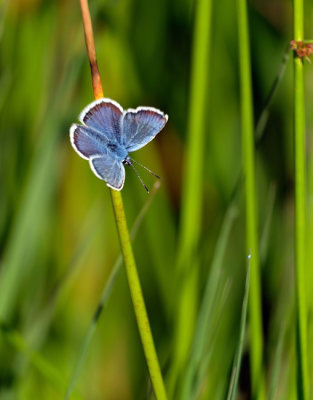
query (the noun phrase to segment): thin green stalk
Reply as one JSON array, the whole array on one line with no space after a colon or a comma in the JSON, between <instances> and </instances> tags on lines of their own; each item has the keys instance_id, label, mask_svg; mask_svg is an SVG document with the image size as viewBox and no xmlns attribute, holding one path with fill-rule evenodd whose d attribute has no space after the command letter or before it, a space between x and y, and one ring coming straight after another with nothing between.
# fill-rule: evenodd
<instances>
[{"instance_id":1,"label":"thin green stalk","mask_svg":"<svg viewBox=\"0 0 313 400\"><path fill-rule=\"evenodd\" d=\"M305 289L306 259L306 186L305 163L305 115L304 90L303 61L296 57L294 59L294 124L295 146L295 236L296 290L297 314L297 348L298 370L298 393L299 399L309 399L309 385L307 365L307 356L308 352L307 343L307 313ZM303 40L303 0L294 0L294 40Z\"/></svg>"},{"instance_id":2,"label":"thin green stalk","mask_svg":"<svg viewBox=\"0 0 313 400\"><path fill-rule=\"evenodd\" d=\"M249 292L250 278L251 254L248 257L248 262L246 278L245 288L241 314L240 331L237 351L235 356L232 374L228 393L227 400L235 400L236 396L240 370L241 366L242 357L244 340L246 328L246 324L248 303Z\"/></svg>"},{"instance_id":3,"label":"thin green stalk","mask_svg":"<svg viewBox=\"0 0 313 400\"><path fill-rule=\"evenodd\" d=\"M221 327L224 312L226 312L226 303L229 297L231 290L233 282L231 278L228 278L225 283L220 289L221 293L220 298L217 304L215 311L214 321L212 321L208 339L204 349L204 353L198 369L194 384L193 391L191 395L190 400L195 399L207 399L208 397L203 396L201 393L205 383L208 373L210 363L216 344L220 331L220 325ZM214 395L215 393L215 386L211 384L211 388L214 387Z\"/></svg>"},{"instance_id":4,"label":"thin green stalk","mask_svg":"<svg viewBox=\"0 0 313 400\"><path fill-rule=\"evenodd\" d=\"M277 346L275 352L272 371L271 376L269 387L268 398L268 400L274 400L277 398L279 386L279 376L282 360L283 347L286 328L285 326L285 322L283 322L280 328Z\"/></svg>"},{"instance_id":5,"label":"thin green stalk","mask_svg":"<svg viewBox=\"0 0 313 400\"><path fill-rule=\"evenodd\" d=\"M276 186L272 183L269 188L268 197L265 207L266 212L264 216L263 226L260 235L260 250L259 252L261 265L263 265L265 260L268 255L268 249L270 241L271 226L272 224L274 208L275 203L276 191Z\"/></svg>"},{"instance_id":6,"label":"thin green stalk","mask_svg":"<svg viewBox=\"0 0 313 400\"><path fill-rule=\"evenodd\" d=\"M115 262L109 277L103 290L99 304L98 304L95 312L82 343L76 363L65 395L64 400L69 400L73 392L76 383L87 355L88 349L97 327L97 325L103 310L108 300L115 282L117 275L123 262L122 254L119 254ZM130 234L132 241L136 235L146 213L153 200L156 193L160 186L160 182L156 181L151 191L149 196L135 221Z\"/></svg>"},{"instance_id":7,"label":"thin green stalk","mask_svg":"<svg viewBox=\"0 0 313 400\"><path fill-rule=\"evenodd\" d=\"M111 196L115 217L119 239L123 256L130 290L139 331L151 379L155 394L157 400L166 400L167 397L159 363L153 340L152 334L147 314L142 291L138 275L129 234L123 203L121 192L110 189ZM88 0L80 0L85 37L87 51L90 63L93 89L95 99L103 98L103 92L100 75L97 64L96 53L92 26L88 4Z\"/></svg>"},{"instance_id":8,"label":"thin green stalk","mask_svg":"<svg viewBox=\"0 0 313 400\"><path fill-rule=\"evenodd\" d=\"M220 276L222 269L222 265L231 229L237 213L235 206L231 202L231 204L225 215L215 250L202 301L196 326L188 363L183 378L180 399L183 400L189 400L195 397L190 393L194 393L193 387L196 381L198 381L199 369L201 362L206 354L205 350L211 333L213 321L212 317L214 313L215 302L217 293L220 289Z\"/></svg>"},{"instance_id":9,"label":"thin green stalk","mask_svg":"<svg viewBox=\"0 0 313 400\"><path fill-rule=\"evenodd\" d=\"M184 255L189 254L188 261L194 256L200 233L201 221L202 192L203 182L203 169L204 139L206 116L206 106L208 82L210 63L210 29L212 0L199 0L196 7L195 26L193 46L191 85L191 91L189 107L188 132L188 153L186 164L182 203L181 230L179 260L179 265L186 265L183 261Z\"/></svg>"},{"instance_id":10,"label":"thin green stalk","mask_svg":"<svg viewBox=\"0 0 313 400\"><path fill-rule=\"evenodd\" d=\"M249 304L250 330L250 347L252 392L253 398L264 399L264 392L262 374L263 337L262 332L261 294L260 279L258 236L257 209L256 194L254 148L253 110L251 80L249 37L247 9L246 0L237 0L239 44L240 72L241 100L242 145L243 161L243 175L245 179L245 197L246 219L246 244L247 252L251 254L251 294Z\"/></svg>"},{"instance_id":11,"label":"thin green stalk","mask_svg":"<svg viewBox=\"0 0 313 400\"><path fill-rule=\"evenodd\" d=\"M28 172L25 183L21 189L20 205L15 216L7 241L6 249L1 258L0 279L0 321L5 322L10 321L16 306L17 299L20 288L33 272L34 258L40 237L42 227L46 217L49 213L49 197L55 188L55 170L54 165L57 143L57 135L61 128L56 125L56 115L59 115L59 109L60 99L64 100L69 92L70 88L77 79L80 64L80 60L76 59L75 62L69 62L66 69L67 73L61 75L60 84L55 88L54 99L44 103L44 108L50 109L45 118L46 134L42 136L35 155ZM50 185L46 187L49 180ZM35 219L38 223L34 224Z\"/></svg>"},{"instance_id":12,"label":"thin green stalk","mask_svg":"<svg viewBox=\"0 0 313 400\"><path fill-rule=\"evenodd\" d=\"M212 0L198 0L196 4L194 29L190 96L187 137L187 147L188 151L185 174L183 182L182 207L177 266L179 282L182 282L180 290L179 308L177 318L174 345L174 355L171 373L170 386L173 391L180 373L184 367L188 354L192 338L196 315L198 287L198 274L199 266L195 259L200 236L202 207L203 169L205 124L207 115L206 108L208 81L210 66L210 33Z\"/></svg>"},{"instance_id":13,"label":"thin green stalk","mask_svg":"<svg viewBox=\"0 0 313 400\"><path fill-rule=\"evenodd\" d=\"M135 313L140 334L150 374L156 397L159 400L165 400L167 397L165 390L156 352L149 323L140 283L130 240L123 204L121 193L114 190L110 190L111 195L120 242L130 289Z\"/></svg>"},{"instance_id":14,"label":"thin green stalk","mask_svg":"<svg viewBox=\"0 0 313 400\"><path fill-rule=\"evenodd\" d=\"M261 113L258 119L255 129L255 139L257 145L260 141L262 139L263 133L267 124L269 115L269 108L274 98L279 85L285 73L286 68L290 57L290 44L288 44L283 55L282 60L273 83L267 96Z\"/></svg>"}]
</instances>

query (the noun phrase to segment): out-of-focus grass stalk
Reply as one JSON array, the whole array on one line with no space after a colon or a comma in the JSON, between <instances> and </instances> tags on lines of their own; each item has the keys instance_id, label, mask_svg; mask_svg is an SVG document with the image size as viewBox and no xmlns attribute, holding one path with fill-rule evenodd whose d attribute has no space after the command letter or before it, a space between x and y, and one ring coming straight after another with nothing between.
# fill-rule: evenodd
<instances>
[{"instance_id":1,"label":"out-of-focus grass stalk","mask_svg":"<svg viewBox=\"0 0 313 400\"><path fill-rule=\"evenodd\" d=\"M60 115L59 104L68 104L72 88L77 81L82 60L77 56L74 60L66 56L64 69L60 70L58 76L59 81L54 88L53 100L45 93L41 101L42 110L50 110L40 115L38 114L41 127L41 117L45 114L45 135L39 135L39 142L19 193L18 207L15 213L1 260L0 275L0 321L8 323L12 318L15 311L20 289L34 272L37 247L41 241L40 237L41 231L46 222L47 215L49 215L49 205L52 194L55 189L55 175L56 169L54 163L56 159L57 134L62 129L56 116ZM47 63L53 55L49 52ZM76 49L76 39L73 43L73 49ZM44 63L44 67L49 71L49 66Z\"/></svg>"},{"instance_id":2,"label":"out-of-focus grass stalk","mask_svg":"<svg viewBox=\"0 0 313 400\"><path fill-rule=\"evenodd\" d=\"M279 383L279 375L282 361L282 357L284 341L285 333L286 329L286 325L285 320L281 325L278 341L274 356L273 365L270 382L269 385L268 395L267 399L270 400L274 400L276 399L278 395Z\"/></svg>"},{"instance_id":3,"label":"out-of-focus grass stalk","mask_svg":"<svg viewBox=\"0 0 313 400\"><path fill-rule=\"evenodd\" d=\"M245 187L246 230L246 244L247 252L251 254L251 294L249 302L250 334L250 352L251 368L252 390L253 398L263 399L265 394L263 385L262 370L263 336L262 329L261 295L258 241L257 207L256 198L254 143L253 112L250 57L247 7L246 0L237 0L239 47L240 77L241 99L242 148L243 158L243 172Z\"/></svg>"},{"instance_id":4,"label":"out-of-focus grass stalk","mask_svg":"<svg viewBox=\"0 0 313 400\"><path fill-rule=\"evenodd\" d=\"M111 196L119 238L125 266L134 309L146 359L151 379L155 394L157 400L166 400L167 398L162 376L147 314L141 287L134 258L126 220L121 192L110 189ZM99 72L97 64L92 25L90 15L88 4L88 0L80 0L85 37L86 45L90 64L93 90L95 99L103 98L103 91Z\"/></svg>"},{"instance_id":5,"label":"out-of-focus grass stalk","mask_svg":"<svg viewBox=\"0 0 313 400\"><path fill-rule=\"evenodd\" d=\"M183 367L187 357L193 333L196 314L198 283L198 269L196 259L196 252L199 240L201 225L202 203L203 172L204 140L206 109L205 110L210 64L210 32L212 0L197 0L196 7L193 46L190 97L188 121L187 156L183 184L181 223L179 237L177 266L179 278L182 283L180 301L176 327L173 367L171 377L170 386L174 387L179 372Z\"/></svg>"},{"instance_id":6,"label":"out-of-focus grass stalk","mask_svg":"<svg viewBox=\"0 0 313 400\"><path fill-rule=\"evenodd\" d=\"M248 258L247 274L243 302L242 307L240 327L239 337L237 350L236 355L234 361L232 374L228 393L227 400L235 400L236 396L239 377L242 358L243 349L246 326L247 313L249 292L250 278L251 255L249 255Z\"/></svg>"},{"instance_id":7,"label":"out-of-focus grass stalk","mask_svg":"<svg viewBox=\"0 0 313 400\"><path fill-rule=\"evenodd\" d=\"M294 57L294 113L295 157L295 252L297 319L297 347L298 369L298 393L299 399L307 400L309 395L309 385L307 365L307 357L308 353L307 342L307 314L305 289L306 244L306 190L305 157L305 119L304 86L303 63L300 58ZM304 29L303 22L303 0L294 0L294 39L298 41L303 39L303 33Z\"/></svg>"},{"instance_id":8,"label":"out-of-focus grass stalk","mask_svg":"<svg viewBox=\"0 0 313 400\"><path fill-rule=\"evenodd\" d=\"M201 224L202 189L203 185L203 168L204 142L207 92L210 63L210 32L211 12L212 4L211 0L199 0L196 7L195 26L194 31L192 65L190 102L189 104L187 149L188 151L183 187L182 208L180 238L180 251L179 256L180 265L184 265L183 259L186 254L189 254L188 262L193 255L197 246Z\"/></svg>"},{"instance_id":9,"label":"out-of-focus grass stalk","mask_svg":"<svg viewBox=\"0 0 313 400\"><path fill-rule=\"evenodd\" d=\"M220 290L220 275L222 270L224 257L233 223L237 214L237 210L232 202L225 215L214 253L205 289L198 316L190 353L188 364L185 369L181 386L180 400L189 400L196 399L194 387L199 380L200 368L201 363L208 354L207 348L212 328L213 317L216 307L216 298L218 290Z\"/></svg>"},{"instance_id":10,"label":"out-of-focus grass stalk","mask_svg":"<svg viewBox=\"0 0 313 400\"><path fill-rule=\"evenodd\" d=\"M47 360L39 353L34 351L29 347L24 338L22 334L18 331L10 328L4 325L0 324L0 340L4 339L8 344L14 348L19 352L24 355L34 369L38 371L42 378L51 384L55 389L57 391L61 393L66 389L66 383L64 377L60 371L52 364ZM73 392L72 400L84 400L83 397Z\"/></svg>"},{"instance_id":11,"label":"out-of-focus grass stalk","mask_svg":"<svg viewBox=\"0 0 313 400\"><path fill-rule=\"evenodd\" d=\"M276 76L274 79L273 83L267 96L261 113L257 121L255 129L255 136L256 146L262 138L264 131L268 121L269 115L270 110L269 109L272 102L283 77L284 77L285 72L290 56L290 45L288 42L286 49L284 53Z\"/></svg>"}]
</instances>

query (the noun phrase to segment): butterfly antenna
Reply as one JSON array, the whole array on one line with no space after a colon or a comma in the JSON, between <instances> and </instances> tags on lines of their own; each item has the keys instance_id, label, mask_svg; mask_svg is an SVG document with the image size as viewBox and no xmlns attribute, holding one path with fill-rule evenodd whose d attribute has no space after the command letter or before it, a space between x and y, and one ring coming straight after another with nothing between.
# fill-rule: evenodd
<instances>
[{"instance_id":1,"label":"butterfly antenna","mask_svg":"<svg viewBox=\"0 0 313 400\"><path fill-rule=\"evenodd\" d=\"M152 175L158 179L162 179L159 176L145 166L140 163L137 161L131 158L130 159L130 160L140 166L146 170Z\"/></svg>"},{"instance_id":2,"label":"butterfly antenna","mask_svg":"<svg viewBox=\"0 0 313 400\"><path fill-rule=\"evenodd\" d=\"M143 181L137 170L134 166L133 163L129 163L130 167L131 165L134 170L141 183L147 192L148 193L149 193L149 189L148 188Z\"/></svg>"}]
</instances>

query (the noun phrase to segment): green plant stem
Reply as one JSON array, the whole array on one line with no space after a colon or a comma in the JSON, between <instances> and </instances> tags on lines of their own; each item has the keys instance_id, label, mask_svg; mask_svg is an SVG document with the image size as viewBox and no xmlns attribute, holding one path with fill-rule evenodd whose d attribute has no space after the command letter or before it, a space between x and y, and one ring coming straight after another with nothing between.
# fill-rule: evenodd
<instances>
[{"instance_id":1,"label":"green plant stem","mask_svg":"<svg viewBox=\"0 0 313 400\"><path fill-rule=\"evenodd\" d=\"M240 70L241 103L242 142L243 162L243 175L245 179L245 198L246 220L246 244L247 252L251 254L251 295L249 301L250 333L250 347L252 392L253 398L264 399L264 392L262 374L263 337L262 332L261 294L260 281L259 254L258 246L256 193L255 174L254 143L253 112L250 59L249 38L247 8L246 0L237 0L238 22Z\"/></svg>"},{"instance_id":2,"label":"green plant stem","mask_svg":"<svg viewBox=\"0 0 313 400\"><path fill-rule=\"evenodd\" d=\"M307 317L305 280L306 248L306 187L305 164L305 115L303 63L299 58L295 57L294 60L294 124L295 146L295 242L296 286L297 318L297 347L298 369L298 395L299 399L307 400L309 395L309 388L307 364ZM294 40L303 40L303 0L294 0Z\"/></svg>"},{"instance_id":3,"label":"green plant stem","mask_svg":"<svg viewBox=\"0 0 313 400\"><path fill-rule=\"evenodd\" d=\"M277 398L279 389L279 376L280 370L282 367L282 359L284 340L286 328L286 325L285 320L281 325L279 333L278 341L274 356L273 365L269 387L268 396L267 400L274 400Z\"/></svg>"},{"instance_id":4,"label":"green plant stem","mask_svg":"<svg viewBox=\"0 0 313 400\"><path fill-rule=\"evenodd\" d=\"M138 275L126 220L121 192L110 189L111 196L119 239L123 256L130 290L139 331L150 375L155 394L157 400L166 400L167 397L155 348L145 305L142 291ZM93 90L95 99L103 98L103 92L100 75L98 68L92 26L88 4L88 0L80 0L81 9L84 28L86 46L90 64Z\"/></svg>"},{"instance_id":5,"label":"green plant stem","mask_svg":"<svg viewBox=\"0 0 313 400\"><path fill-rule=\"evenodd\" d=\"M282 58L277 74L275 78L268 94L265 101L262 111L257 121L255 128L255 141L257 146L261 140L266 126L268 121L269 115L269 109L272 102L274 98L278 88L281 81L284 76L287 65L290 58L290 44L288 43Z\"/></svg>"},{"instance_id":6,"label":"green plant stem","mask_svg":"<svg viewBox=\"0 0 313 400\"><path fill-rule=\"evenodd\" d=\"M206 114L206 106L208 81L210 64L209 65L210 53L210 32L211 12L212 4L211 0L199 0L197 4L195 20L193 47L193 58L191 78L191 93L189 107L188 130L188 153L183 191L182 206L180 248L180 265L187 264L181 259L185 259L184 254L189 253L188 261L194 256L200 232L201 222L202 191L203 179L203 163Z\"/></svg>"},{"instance_id":7,"label":"green plant stem","mask_svg":"<svg viewBox=\"0 0 313 400\"><path fill-rule=\"evenodd\" d=\"M197 320L195 332L191 348L188 364L185 369L182 382L180 400L190 400L196 398L194 389L195 383L199 381L200 365L207 353L206 349L211 333L213 322L213 316L216 308L215 304L217 294L220 289L220 275L223 268L223 260L233 223L237 215L237 210L232 202L225 215L219 236L216 244L211 266L206 285Z\"/></svg>"},{"instance_id":8,"label":"green plant stem","mask_svg":"<svg viewBox=\"0 0 313 400\"><path fill-rule=\"evenodd\" d=\"M65 395L64 400L69 400L72 394L80 373L82 367L87 355L89 347L97 327L99 319L112 291L118 273L123 263L123 258L121 252L115 262L109 277L106 283L102 293L100 302L98 304L90 325L83 340L73 372ZM143 220L160 186L160 182L156 181L143 207L137 217L132 228L130 237L132 241L134 239Z\"/></svg>"},{"instance_id":9,"label":"green plant stem","mask_svg":"<svg viewBox=\"0 0 313 400\"><path fill-rule=\"evenodd\" d=\"M241 317L239 338L238 345L234 361L232 375L228 393L227 400L235 400L236 396L239 377L241 365L245 334L246 328L246 324L248 303L249 293L250 275L251 255L248 256L248 261L246 279L242 308Z\"/></svg>"},{"instance_id":10,"label":"green plant stem","mask_svg":"<svg viewBox=\"0 0 313 400\"><path fill-rule=\"evenodd\" d=\"M159 400L163 400L167 399L162 377L154 344L141 288L131 244L125 215L121 193L114 190L110 190L120 242L130 289L135 313L140 334L150 374L156 397Z\"/></svg>"},{"instance_id":11,"label":"green plant stem","mask_svg":"<svg viewBox=\"0 0 313 400\"><path fill-rule=\"evenodd\" d=\"M206 105L209 73L210 69L210 54L211 18L212 0L198 0L196 4L194 27L189 109L188 113L187 144L188 152L183 182L181 221L179 236L177 267L178 280L181 284L179 291L179 307L177 315L176 330L174 340L174 354L170 379L170 390L173 391L179 375L184 368L191 343L197 310L198 294L198 281L199 263L195 261L201 228L203 175L203 163L205 143L205 129L207 116Z\"/></svg>"}]
</instances>

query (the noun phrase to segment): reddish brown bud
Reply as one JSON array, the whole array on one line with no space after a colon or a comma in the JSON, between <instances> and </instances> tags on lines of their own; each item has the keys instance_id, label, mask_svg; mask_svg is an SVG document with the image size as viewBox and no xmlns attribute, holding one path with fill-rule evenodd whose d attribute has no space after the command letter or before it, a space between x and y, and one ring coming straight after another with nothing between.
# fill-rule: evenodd
<instances>
[{"instance_id":1,"label":"reddish brown bud","mask_svg":"<svg viewBox=\"0 0 313 400\"><path fill-rule=\"evenodd\" d=\"M313 43L305 43L302 41L291 40L290 43L290 49L296 52L297 56L298 57L302 59L304 58L309 62L311 62L309 58L310 55L313 54Z\"/></svg>"}]
</instances>

